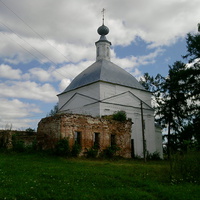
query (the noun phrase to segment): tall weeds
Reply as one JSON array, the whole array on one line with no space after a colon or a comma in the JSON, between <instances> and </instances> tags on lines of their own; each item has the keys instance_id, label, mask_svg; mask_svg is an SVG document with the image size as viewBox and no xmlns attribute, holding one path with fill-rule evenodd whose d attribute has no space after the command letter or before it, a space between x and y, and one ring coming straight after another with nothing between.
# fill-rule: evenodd
<instances>
[{"instance_id":1,"label":"tall weeds","mask_svg":"<svg viewBox=\"0 0 200 200\"><path fill-rule=\"evenodd\" d=\"M174 184L175 184L183 182L188 182L193 183L200 184L200 172L199 168L200 164L200 152L190 152L186 154L176 154L172 156L170 163L170 175L171 183Z\"/></svg>"}]
</instances>

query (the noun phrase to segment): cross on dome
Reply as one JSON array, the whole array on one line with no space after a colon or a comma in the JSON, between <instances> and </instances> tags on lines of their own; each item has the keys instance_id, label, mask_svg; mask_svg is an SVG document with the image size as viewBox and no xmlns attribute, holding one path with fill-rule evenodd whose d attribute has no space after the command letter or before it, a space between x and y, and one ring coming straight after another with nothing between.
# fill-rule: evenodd
<instances>
[{"instance_id":1,"label":"cross on dome","mask_svg":"<svg viewBox=\"0 0 200 200\"><path fill-rule=\"evenodd\" d=\"M104 36L108 34L109 32L109 28L108 27L104 25L104 19L105 9L103 8L101 12L102 12L102 26L99 27L97 31L99 35Z\"/></svg>"},{"instance_id":2,"label":"cross on dome","mask_svg":"<svg viewBox=\"0 0 200 200\"><path fill-rule=\"evenodd\" d=\"M102 12L102 25L104 25L104 17L105 9L103 8L101 12Z\"/></svg>"}]
</instances>

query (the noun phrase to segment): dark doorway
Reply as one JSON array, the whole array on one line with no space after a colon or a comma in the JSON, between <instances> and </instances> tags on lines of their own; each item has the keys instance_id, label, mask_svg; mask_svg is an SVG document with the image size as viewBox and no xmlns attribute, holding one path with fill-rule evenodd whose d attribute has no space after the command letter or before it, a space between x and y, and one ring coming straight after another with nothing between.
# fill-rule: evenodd
<instances>
[{"instance_id":1,"label":"dark doorway","mask_svg":"<svg viewBox=\"0 0 200 200\"><path fill-rule=\"evenodd\" d=\"M114 134L111 134L111 146L115 146L116 144L116 138Z\"/></svg>"},{"instance_id":2,"label":"dark doorway","mask_svg":"<svg viewBox=\"0 0 200 200\"><path fill-rule=\"evenodd\" d=\"M99 149L100 145L100 134L98 133L94 133L94 147L98 149Z\"/></svg>"}]
</instances>

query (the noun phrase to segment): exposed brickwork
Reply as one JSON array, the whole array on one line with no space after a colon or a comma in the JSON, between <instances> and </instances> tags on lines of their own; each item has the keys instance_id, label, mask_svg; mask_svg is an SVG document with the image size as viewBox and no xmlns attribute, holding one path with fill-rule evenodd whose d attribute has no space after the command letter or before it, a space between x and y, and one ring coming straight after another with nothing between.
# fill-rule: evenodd
<instances>
[{"instance_id":1,"label":"exposed brickwork","mask_svg":"<svg viewBox=\"0 0 200 200\"><path fill-rule=\"evenodd\" d=\"M70 147L72 147L75 141L75 132L81 132L81 140L82 154L88 149L93 148L95 138L94 133L99 133L99 150L101 151L105 149L111 145L111 134L115 136L116 145L121 148L117 155L125 157L131 157L131 132L132 122L128 120L124 122L120 122L103 118L96 118L89 116L74 114L63 114L52 117L43 118L38 124L37 137L38 142L41 148L44 149L54 148L56 141L62 138L68 138L69 140Z\"/></svg>"}]
</instances>

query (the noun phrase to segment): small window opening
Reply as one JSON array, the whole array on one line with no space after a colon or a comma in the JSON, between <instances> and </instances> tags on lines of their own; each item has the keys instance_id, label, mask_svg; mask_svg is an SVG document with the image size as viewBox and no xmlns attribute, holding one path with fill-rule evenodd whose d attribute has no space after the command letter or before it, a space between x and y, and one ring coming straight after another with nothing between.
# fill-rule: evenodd
<instances>
[{"instance_id":1,"label":"small window opening","mask_svg":"<svg viewBox=\"0 0 200 200\"><path fill-rule=\"evenodd\" d=\"M98 133L94 133L94 146L95 148L99 148L100 146L100 134Z\"/></svg>"},{"instance_id":2,"label":"small window opening","mask_svg":"<svg viewBox=\"0 0 200 200\"><path fill-rule=\"evenodd\" d=\"M116 144L116 136L113 134L111 134L111 146L115 146Z\"/></svg>"},{"instance_id":3,"label":"small window opening","mask_svg":"<svg viewBox=\"0 0 200 200\"><path fill-rule=\"evenodd\" d=\"M81 145L81 132L75 132L75 143L79 145Z\"/></svg>"}]
</instances>

